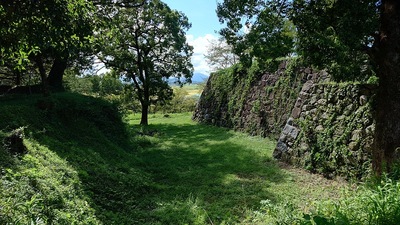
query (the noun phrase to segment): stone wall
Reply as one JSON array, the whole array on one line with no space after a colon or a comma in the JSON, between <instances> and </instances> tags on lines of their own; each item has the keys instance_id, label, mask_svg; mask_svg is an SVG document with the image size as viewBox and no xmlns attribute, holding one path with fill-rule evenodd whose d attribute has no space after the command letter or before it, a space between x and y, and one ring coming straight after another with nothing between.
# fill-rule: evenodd
<instances>
[{"instance_id":1,"label":"stone wall","mask_svg":"<svg viewBox=\"0 0 400 225\"><path fill-rule=\"evenodd\" d=\"M291 110L303 83L315 73L310 69L297 69L297 73L287 73L287 63L282 63L276 73L269 73L257 74L250 78L238 71L233 71L234 74L224 73L218 73L211 75L199 101L193 116L194 120L204 123L219 126L226 127L249 133L252 135L270 136L278 138L281 130L289 117Z\"/></svg>"},{"instance_id":2,"label":"stone wall","mask_svg":"<svg viewBox=\"0 0 400 225\"><path fill-rule=\"evenodd\" d=\"M249 133L253 135L270 136L274 137L278 140L274 155L278 159L307 169L311 171L323 174L328 177L339 176L358 179L366 175L370 170L372 136L374 128L374 124L371 115L370 101L373 94L373 86L352 83L339 83L331 82L328 74L323 71L314 71L310 69L289 68L284 62L276 73L259 74L250 79L239 72L214 74L210 78L194 113L193 119L204 123L231 128Z\"/></svg>"},{"instance_id":3,"label":"stone wall","mask_svg":"<svg viewBox=\"0 0 400 225\"><path fill-rule=\"evenodd\" d=\"M293 109L290 117L284 127L278 140L277 146L274 152L274 157L298 166L323 174L328 177L341 176L359 179L363 177L369 173L371 165L371 150L373 139L374 124L371 114L370 100L373 93L373 87L369 85L356 84L352 83L326 83L310 79L305 83Z\"/></svg>"}]
</instances>

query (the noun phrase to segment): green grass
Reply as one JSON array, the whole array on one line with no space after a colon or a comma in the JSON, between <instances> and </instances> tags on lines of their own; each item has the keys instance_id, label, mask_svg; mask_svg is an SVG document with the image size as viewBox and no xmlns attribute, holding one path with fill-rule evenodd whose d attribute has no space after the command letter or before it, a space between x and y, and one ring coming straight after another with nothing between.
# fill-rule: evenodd
<instances>
[{"instance_id":1,"label":"green grass","mask_svg":"<svg viewBox=\"0 0 400 225\"><path fill-rule=\"evenodd\" d=\"M146 172L152 175L159 193L150 197L160 206L157 210L162 212L159 218L160 224L181 224L186 222L180 220L181 211L183 206L195 205L201 216L202 223L218 224L223 223L240 223L253 216L253 212L262 207L262 202L268 200L274 203L284 202L289 200L300 207L306 207L306 202L310 203L316 199L338 198L339 192L337 188L342 186L336 182L324 182L323 178L311 175L295 170L283 170L272 158L272 152L275 146L275 142L264 138L255 137L221 128L197 124L190 120L190 114L173 114L167 119L160 114L150 115L150 126L145 130L155 133L155 137L139 137L139 142L151 143L138 152ZM128 117L129 123L134 125L134 130L143 131L141 127L136 125L140 120L138 115ZM168 221L162 220L166 213L171 214Z\"/></svg>"},{"instance_id":2,"label":"green grass","mask_svg":"<svg viewBox=\"0 0 400 225\"><path fill-rule=\"evenodd\" d=\"M12 130L25 125L25 144L28 150L27 154L16 156L9 154L4 148L0 150L1 154L6 156L1 160L0 199L0 224L26 224L30 223L63 224L141 224L140 220L142 211L137 209L148 207L148 202L139 201L140 197L151 191L150 180L145 172L136 166L140 160L135 155L136 145L133 144L127 131L115 107L106 102L94 98L70 94L58 94L48 98L33 96L29 98L20 98L0 102L0 126L2 130L1 134L3 138ZM49 109L41 110L36 106L43 101L51 103Z\"/></svg>"},{"instance_id":3,"label":"green grass","mask_svg":"<svg viewBox=\"0 0 400 225\"><path fill-rule=\"evenodd\" d=\"M26 154L14 155L8 152L6 145L0 143L0 224L286 224L311 224L311 220L337 221L342 222L340 214L352 219L356 215L365 215L375 219L377 215L386 215L378 220L371 219L371 224L397 221L399 187L397 183L384 183L381 188L356 191L349 188L346 182L334 181L277 163L271 156L276 142L266 139L255 137L225 129L198 124L190 120L191 113L171 114L167 117L161 114L150 115L150 126L139 127L140 115L126 115L123 122L114 105L95 98L65 93L46 98L39 96L19 97L0 100L0 139L2 140L17 128L24 127ZM48 108L42 110L37 107L45 102ZM369 202L367 196L372 196Z\"/></svg>"},{"instance_id":4,"label":"green grass","mask_svg":"<svg viewBox=\"0 0 400 225\"><path fill-rule=\"evenodd\" d=\"M158 131L157 138L149 138L149 142L155 139L155 144L146 148L139 152L139 156L143 161L143 167L148 173L153 175L153 180L157 182L158 193L152 198L160 205L179 204L196 199L198 204L207 215L208 219L215 222L228 221L236 221L243 216L246 211L259 205L260 200L270 198L277 199L267 188L271 182L282 182L286 177L275 163L271 162L269 154L274 145L271 141L213 127L199 125L191 122L188 114L178 115L174 114L169 118L154 117L150 121L151 125L145 129ZM136 118L132 122L136 125Z\"/></svg>"}]
</instances>

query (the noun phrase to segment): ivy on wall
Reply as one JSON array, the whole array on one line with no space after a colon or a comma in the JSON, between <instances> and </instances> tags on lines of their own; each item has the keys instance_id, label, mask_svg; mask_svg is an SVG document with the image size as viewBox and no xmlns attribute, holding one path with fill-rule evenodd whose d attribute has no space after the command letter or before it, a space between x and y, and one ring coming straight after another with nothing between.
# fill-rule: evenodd
<instances>
[{"instance_id":1,"label":"ivy on wall","mask_svg":"<svg viewBox=\"0 0 400 225\"><path fill-rule=\"evenodd\" d=\"M301 88L305 73L297 73L300 67L300 62L295 58L288 60L282 60L279 68L277 72L271 73L266 71L269 67L265 64L261 65L255 61L250 68L246 68L239 64L227 69L212 74L204 91L194 115L194 119L202 122L235 129L247 132L253 135L270 136L277 137L284 124L288 118L291 109Z\"/></svg>"},{"instance_id":2,"label":"ivy on wall","mask_svg":"<svg viewBox=\"0 0 400 225\"><path fill-rule=\"evenodd\" d=\"M292 164L300 166L314 172L320 173L328 177L341 176L358 179L366 176L370 170L372 136L374 128L371 112L370 102L374 92L359 82L338 83L330 81L329 76L325 71L317 71L307 68L303 68L301 62L296 59L292 59L281 62L278 70L274 73L266 72L265 65L261 67L257 62L250 69L239 65L212 74L202 95L193 117L197 121L214 125L226 127L246 132L252 135L269 136L278 140L277 148L282 151L274 154L278 158ZM293 138L287 138L290 132Z\"/></svg>"}]
</instances>

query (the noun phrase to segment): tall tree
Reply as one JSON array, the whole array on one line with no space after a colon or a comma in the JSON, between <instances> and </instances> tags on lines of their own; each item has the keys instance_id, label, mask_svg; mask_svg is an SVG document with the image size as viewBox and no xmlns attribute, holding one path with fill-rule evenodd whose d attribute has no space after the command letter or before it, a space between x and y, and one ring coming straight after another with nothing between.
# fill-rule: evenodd
<instances>
[{"instance_id":1,"label":"tall tree","mask_svg":"<svg viewBox=\"0 0 400 225\"><path fill-rule=\"evenodd\" d=\"M109 67L120 73L122 77L126 78L131 82L134 87L135 95L138 96L142 110L141 125L148 125L148 112L150 104L155 101L159 102L168 99L172 98L172 90L167 83L167 79L172 76L176 77L179 80L184 77L186 82L190 82L193 72L193 67L190 61L193 48L186 43L185 31L191 27L186 16L179 12L172 10L164 3L159 0L146 1L142 6L134 9L128 8L115 7L111 14L113 23L111 27L101 32L104 47L98 57Z\"/></svg>"},{"instance_id":2,"label":"tall tree","mask_svg":"<svg viewBox=\"0 0 400 225\"><path fill-rule=\"evenodd\" d=\"M0 40L1 56L0 60L2 63L7 62L17 70L22 71L27 64L35 65L39 72L45 90L47 83L56 88L61 88L62 77L69 62L81 58L86 49L90 45L93 26L93 7L90 1L84 0L52 0L44 1L6 0L0 2L0 19L1 23Z\"/></svg>"},{"instance_id":3,"label":"tall tree","mask_svg":"<svg viewBox=\"0 0 400 225\"><path fill-rule=\"evenodd\" d=\"M206 60L209 65L213 71L216 71L220 69L225 69L239 62L239 58L235 53L234 55L233 50L231 46L227 44L225 40L221 37L222 38L212 40L211 39L210 44L207 49L207 53L205 55Z\"/></svg>"},{"instance_id":4,"label":"tall tree","mask_svg":"<svg viewBox=\"0 0 400 225\"><path fill-rule=\"evenodd\" d=\"M396 0L382 0L379 6L380 14L380 26L378 34L375 37L375 41L370 51L373 62L376 64L377 69L376 71L379 78L379 85L376 104L376 124L374 156L374 169L379 173L381 172L383 163L387 163L389 171L394 158L395 151L400 148L400 123L399 119L400 111L400 2Z\"/></svg>"},{"instance_id":5,"label":"tall tree","mask_svg":"<svg viewBox=\"0 0 400 225\"><path fill-rule=\"evenodd\" d=\"M285 18L292 21L296 27L297 35L295 39L297 54L310 64L320 68L329 69L334 77L339 80L354 79L362 80L365 76L372 75L368 71L373 71L379 78L379 83L376 98L374 102L375 111L374 115L376 123L373 156L373 168L379 175L382 171L382 166L386 164L388 169L393 160L395 151L400 147L400 122L398 116L400 112L400 2L396 0L295 0L248 0L244 1L232 0L226 0L218 6L218 13L221 21L226 21L228 26L221 33L229 35L234 34L235 28L243 26L243 20L253 22L255 27L265 23L271 23L269 16L281 15ZM279 53L286 53L277 48L271 48L267 46L267 50ZM267 29L265 35L272 37L274 33ZM249 42L250 45L257 45L257 42ZM279 25L275 30L280 30ZM237 38L240 42L243 39Z\"/></svg>"},{"instance_id":6,"label":"tall tree","mask_svg":"<svg viewBox=\"0 0 400 225\"><path fill-rule=\"evenodd\" d=\"M262 61L269 60L273 60L279 57L284 57L294 52L294 28L288 18L289 3L285 1L269 0L271 1L255 0L248 0L244 1L236 0L226 0L218 4L217 11L218 16L221 23L226 23L226 28L220 29L220 34L226 39L227 43L233 47L233 52L240 57L240 61L244 64L248 65L252 63L253 59L259 59Z\"/></svg>"}]
</instances>

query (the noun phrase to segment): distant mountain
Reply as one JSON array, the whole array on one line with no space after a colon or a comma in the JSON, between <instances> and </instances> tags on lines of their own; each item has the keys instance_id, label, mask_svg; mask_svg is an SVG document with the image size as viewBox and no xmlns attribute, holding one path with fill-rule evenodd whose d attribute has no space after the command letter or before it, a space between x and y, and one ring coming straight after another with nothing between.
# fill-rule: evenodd
<instances>
[{"instance_id":1,"label":"distant mountain","mask_svg":"<svg viewBox=\"0 0 400 225\"><path fill-rule=\"evenodd\" d=\"M201 73L194 73L192 79L192 83L195 84L206 82L209 77L208 75ZM171 84L175 84L177 80L178 79L174 77L170 77L168 80L168 83ZM184 81L184 79L181 79L181 81Z\"/></svg>"},{"instance_id":2,"label":"distant mountain","mask_svg":"<svg viewBox=\"0 0 400 225\"><path fill-rule=\"evenodd\" d=\"M206 80L210 77L208 75L201 73L194 73L194 74L192 78L192 83L202 83L206 81L208 81Z\"/></svg>"}]
</instances>

